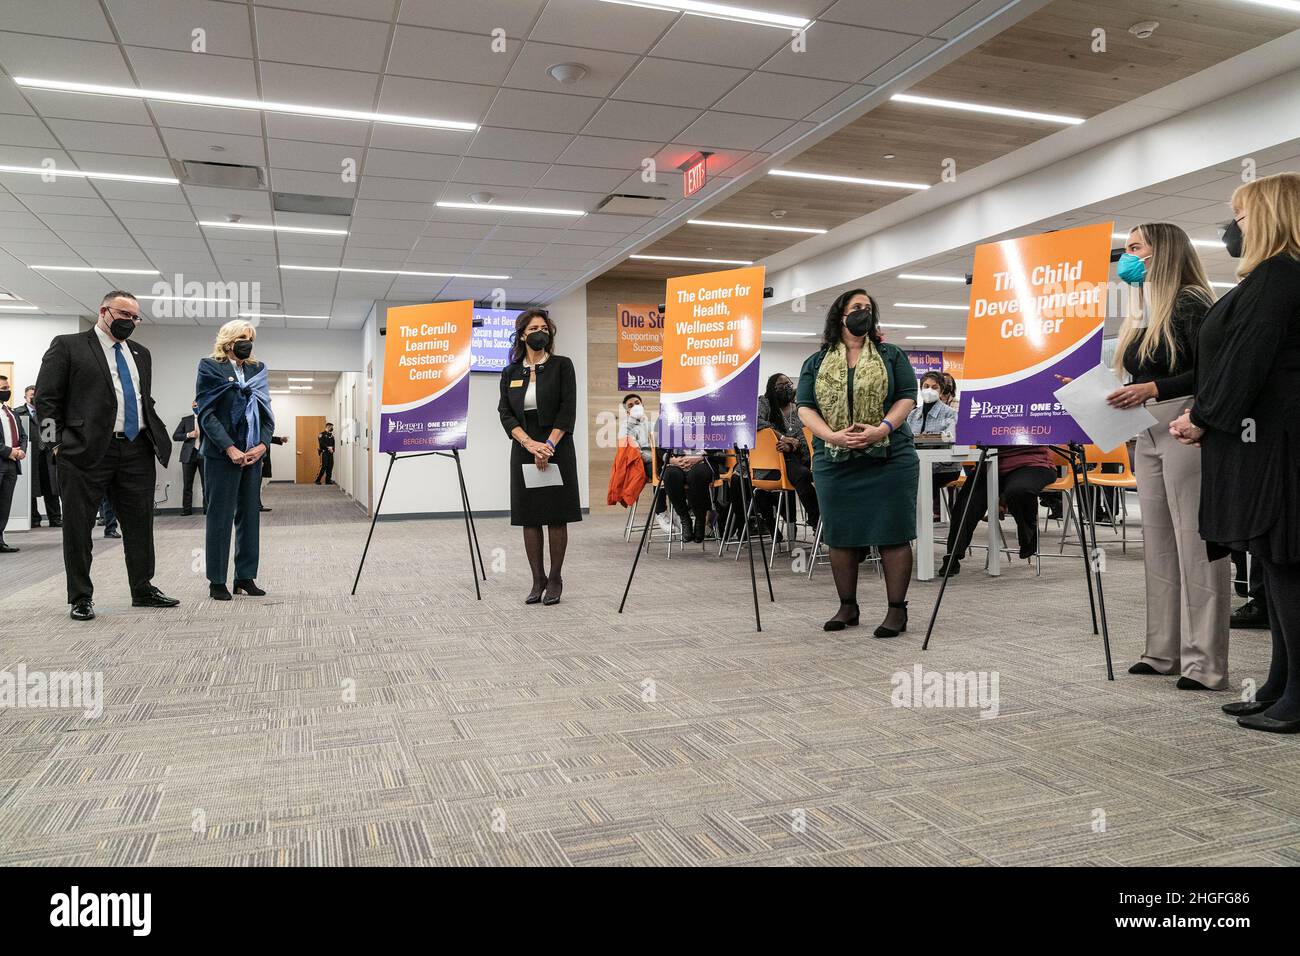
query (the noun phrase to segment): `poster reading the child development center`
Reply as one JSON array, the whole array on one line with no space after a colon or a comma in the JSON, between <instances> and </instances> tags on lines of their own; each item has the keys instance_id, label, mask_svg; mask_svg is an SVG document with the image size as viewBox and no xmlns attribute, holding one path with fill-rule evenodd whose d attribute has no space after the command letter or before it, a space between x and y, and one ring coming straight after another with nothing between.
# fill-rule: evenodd
<instances>
[{"instance_id":1,"label":"poster reading the child development center","mask_svg":"<svg viewBox=\"0 0 1300 956\"><path fill-rule=\"evenodd\" d=\"M1101 354L1113 223L1104 223L977 246L975 254L956 437L959 443L992 445L1057 444L1090 440L1053 396L1062 384L1056 376L1077 377L1097 365Z\"/></svg>"},{"instance_id":2,"label":"poster reading the child development center","mask_svg":"<svg viewBox=\"0 0 1300 956\"><path fill-rule=\"evenodd\" d=\"M381 453L464 449L466 445L473 302L464 301L393 307L387 310L379 447Z\"/></svg>"},{"instance_id":3,"label":"poster reading the child development center","mask_svg":"<svg viewBox=\"0 0 1300 956\"><path fill-rule=\"evenodd\" d=\"M618 304L616 317L618 390L623 391L658 391L660 387L663 346L663 317L657 304Z\"/></svg>"},{"instance_id":4,"label":"poster reading the child development center","mask_svg":"<svg viewBox=\"0 0 1300 956\"><path fill-rule=\"evenodd\" d=\"M658 443L660 447L708 450L753 447L756 431L764 267L760 266L668 279L667 285Z\"/></svg>"}]
</instances>

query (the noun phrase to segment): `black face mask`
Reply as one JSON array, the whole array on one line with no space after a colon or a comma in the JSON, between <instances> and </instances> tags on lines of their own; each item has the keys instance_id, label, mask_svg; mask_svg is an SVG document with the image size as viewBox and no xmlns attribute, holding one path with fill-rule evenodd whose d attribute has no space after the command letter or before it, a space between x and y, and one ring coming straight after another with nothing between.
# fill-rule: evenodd
<instances>
[{"instance_id":1,"label":"black face mask","mask_svg":"<svg viewBox=\"0 0 1300 956\"><path fill-rule=\"evenodd\" d=\"M8 402L11 396L11 389L0 389L0 403Z\"/></svg>"},{"instance_id":2,"label":"black face mask","mask_svg":"<svg viewBox=\"0 0 1300 956\"><path fill-rule=\"evenodd\" d=\"M246 360L251 356L253 349L253 344L252 340L242 339L233 343L232 348L232 353L237 359Z\"/></svg>"},{"instance_id":3,"label":"black face mask","mask_svg":"<svg viewBox=\"0 0 1300 956\"><path fill-rule=\"evenodd\" d=\"M875 331L876 322L873 310L869 306L856 308L845 318L844 323L849 332L855 336L866 336Z\"/></svg>"},{"instance_id":4,"label":"black face mask","mask_svg":"<svg viewBox=\"0 0 1300 956\"><path fill-rule=\"evenodd\" d=\"M530 333L524 338L527 346L535 351L546 351L550 345L551 339L550 332L543 330L537 330Z\"/></svg>"},{"instance_id":5,"label":"black face mask","mask_svg":"<svg viewBox=\"0 0 1300 956\"><path fill-rule=\"evenodd\" d=\"M115 318L111 321L110 328L111 333L117 340L124 340L128 339L136 327L136 323L132 320L128 319Z\"/></svg>"},{"instance_id":6,"label":"black face mask","mask_svg":"<svg viewBox=\"0 0 1300 956\"><path fill-rule=\"evenodd\" d=\"M1234 258L1240 258L1242 254L1243 235L1238 222L1234 219L1225 224L1222 237L1225 248L1229 255Z\"/></svg>"},{"instance_id":7,"label":"black face mask","mask_svg":"<svg viewBox=\"0 0 1300 956\"><path fill-rule=\"evenodd\" d=\"M789 385L777 387L775 394L778 400L783 404L788 404L795 398L795 390L793 386Z\"/></svg>"}]
</instances>

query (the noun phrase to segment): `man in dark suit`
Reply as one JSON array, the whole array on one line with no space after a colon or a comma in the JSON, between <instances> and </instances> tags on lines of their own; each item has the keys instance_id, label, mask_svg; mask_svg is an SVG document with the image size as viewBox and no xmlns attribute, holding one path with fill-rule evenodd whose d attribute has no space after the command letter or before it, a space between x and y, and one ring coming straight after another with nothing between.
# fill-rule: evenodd
<instances>
[{"instance_id":1,"label":"man in dark suit","mask_svg":"<svg viewBox=\"0 0 1300 956\"><path fill-rule=\"evenodd\" d=\"M179 458L182 467L183 477L182 506L181 515L186 516L192 515L193 486L196 473L199 479L203 506L203 514L206 514L206 490L203 484L203 458L199 451L200 432L197 425L195 414L191 413L182 418L172 436L172 440L182 442ZM192 412L197 410L197 399L192 405Z\"/></svg>"},{"instance_id":2,"label":"man in dark suit","mask_svg":"<svg viewBox=\"0 0 1300 956\"><path fill-rule=\"evenodd\" d=\"M133 607L172 607L180 603L151 584L154 571L153 519L156 461L167 467L172 445L166 426L157 414L151 392L151 355L142 345L126 343L140 321L138 301L129 293L116 290L104 296L95 326L90 331L55 336L43 359L37 382L37 414L50 430L64 507L63 548L71 618L81 621L94 619L91 576L91 534L104 494L110 495L121 525Z\"/></svg>"},{"instance_id":3,"label":"man in dark suit","mask_svg":"<svg viewBox=\"0 0 1300 956\"><path fill-rule=\"evenodd\" d=\"M321 461L321 466L314 483L320 484L323 476L326 485L335 484L332 480L332 472L334 460L335 439L333 433L333 424L327 422L325 431L318 434L318 449Z\"/></svg>"},{"instance_id":4,"label":"man in dark suit","mask_svg":"<svg viewBox=\"0 0 1300 956\"><path fill-rule=\"evenodd\" d=\"M14 414L8 404L11 394L10 382L6 376L0 375L0 554L15 553L21 549L5 544L3 534L10 515L12 499L18 476L21 472L21 462L26 456L28 440L18 415Z\"/></svg>"},{"instance_id":5,"label":"man in dark suit","mask_svg":"<svg viewBox=\"0 0 1300 956\"><path fill-rule=\"evenodd\" d=\"M31 471L30 494L31 527L39 527L41 523L41 513L38 507L38 499L44 498L45 511L51 527L60 527L62 523L62 514L56 474L50 451L43 440L35 407L35 386L28 386L24 392L25 404L18 409L19 418L25 418L23 423L29 437L29 467Z\"/></svg>"}]
</instances>

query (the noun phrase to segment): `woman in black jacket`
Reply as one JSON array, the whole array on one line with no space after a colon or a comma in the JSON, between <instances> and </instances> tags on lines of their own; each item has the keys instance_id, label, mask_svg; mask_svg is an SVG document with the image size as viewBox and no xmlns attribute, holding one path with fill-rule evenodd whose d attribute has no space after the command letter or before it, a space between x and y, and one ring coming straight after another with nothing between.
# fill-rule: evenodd
<instances>
[{"instance_id":1,"label":"woman in black jacket","mask_svg":"<svg viewBox=\"0 0 1300 956\"><path fill-rule=\"evenodd\" d=\"M1195 398L1189 412L1170 424L1170 432L1182 442L1202 445L1200 532L1213 559L1235 550L1246 550L1263 565L1274 650L1268 677L1252 700L1223 705L1243 728L1288 733L1300 732L1300 427L1297 423L1294 397L1300 389L1300 174L1283 173L1239 186L1232 197L1233 217L1223 235L1230 254L1241 257L1238 273L1242 281L1215 304L1204 320L1199 337Z\"/></svg>"},{"instance_id":2,"label":"woman in black jacket","mask_svg":"<svg viewBox=\"0 0 1300 956\"><path fill-rule=\"evenodd\" d=\"M509 365L501 373L499 412L504 431L514 440L511 453L511 524L523 527L525 548L533 577L533 587L524 603L559 604L563 585L561 572L567 544L567 523L581 521L577 467L572 433L575 425L577 406L576 374L571 359L553 354L556 328L545 309L524 310L517 319ZM543 559L543 524L549 529L550 571L548 576ZM557 468L559 481L554 481Z\"/></svg>"}]
</instances>

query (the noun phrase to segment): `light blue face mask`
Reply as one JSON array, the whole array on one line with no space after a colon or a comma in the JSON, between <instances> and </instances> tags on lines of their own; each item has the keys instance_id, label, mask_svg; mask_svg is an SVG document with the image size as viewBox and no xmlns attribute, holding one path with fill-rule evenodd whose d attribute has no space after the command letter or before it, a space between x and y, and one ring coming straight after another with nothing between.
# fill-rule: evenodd
<instances>
[{"instance_id":1,"label":"light blue face mask","mask_svg":"<svg viewBox=\"0 0 1300 956\"><path fill-rule=\"evenodd\" d=\"M1121 256L1117 265L1117 274L1120 279L1131 285L1139 285L1144 282L1146 274L1145 260L1125 251Z\"/></svg>"}]
</instances>

